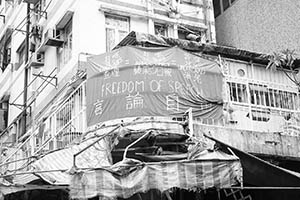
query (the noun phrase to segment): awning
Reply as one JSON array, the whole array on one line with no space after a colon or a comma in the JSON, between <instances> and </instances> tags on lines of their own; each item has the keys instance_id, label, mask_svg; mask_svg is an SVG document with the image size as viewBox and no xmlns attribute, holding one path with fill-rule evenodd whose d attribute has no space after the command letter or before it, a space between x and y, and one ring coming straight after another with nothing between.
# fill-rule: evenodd
<instances>
[{"instance_id":1,"label":"awning","mask_svg":"<svg viewBox=\"0 0 300 200\"><path fill-rule=\"evenodd\" d=\"M37 176L33 174L19 174L17 175L11 175L4 177L0 179L1 184L0 185L9 187L7 186L18 185L24 185L36 180L37 180L41 179Z\"/></svg>"},{"instance_id":2,"label":"awning","mask_svg":"<svg viewBox=\"0 0 300 200\"><path fill-rule=\"evenodd\" d=\"M44 185L22 185L8 186L4 186L0 185L0 199L4 198L3 197L3 195L5 195L18 192L29 190L55 190L60 189L67 190L68 186L62 186Z\"/></svg>"},{"instance_id":3,"label":"awning","mask_svg":"<svg viewBox=\"0 0 300 200\"><path fill-rule=\"evenodd\" d=\"M37 189L43 190L46 189L60 189L60 185L64 189L66 189L70 182L70 176L67 171L73 167L73 155L93 142L97 138L92 138L85 141L78 145L73 145L72 147L52 152L39 159L28 166L29 171L22 170L7 174L7 176L1 176L0 181L0 190L4 195L21 191ZM110 164L106 152L108 148L104 142L99 142L78 156L77 161L77 166L81 168L96 168L104 165L109 166ZM49 183L47 184L32 185L37 181Z\"/></svg>"},{"instance_id":4,"label":"awning","mask_svg":"<svg viewBox=\"0 0 300 200\"><path fill-rule=\"evenodd\" d=\"M42 173L36 173L44 180L54 185L68 185L70 182L70 175L65 172L73 167L73 155L75 154L93 142L94 142L95 138L94 139L90 139L78 145L74 145L68 148L60 150L50 153L39 159L35 162L32 165L36 171L47 171ZM95 168L103 166L109 166L110 164L109 159L107 155L108 147L104 140L102 140L78 156L77 161L77 166L81 168Z\"/></svg>"},{"instance_id":5,"label":"awning","mask_svg":"<svg viewBox=\"0 0 300 200\"><path fill-rule=\"evenodd\" d=\"M229 187L238 183L238 181L241 177L241 170L239 160L235 159L231 160L208 160L192 160L170 161L161 162L141 163L125 166L127 173L123 174L119 174L114 170L114 166L108 169L98 169L77 173L72 176L70 187L70 194L71 198L89 198L97 196L104 196L110 198L119 197L124 198L128 198L136 193L149 191L151 189L157 189L161 191L165 191L174 187L185 189L205 189L214 187L219 188Z\"/></svg>"}]
</instances>

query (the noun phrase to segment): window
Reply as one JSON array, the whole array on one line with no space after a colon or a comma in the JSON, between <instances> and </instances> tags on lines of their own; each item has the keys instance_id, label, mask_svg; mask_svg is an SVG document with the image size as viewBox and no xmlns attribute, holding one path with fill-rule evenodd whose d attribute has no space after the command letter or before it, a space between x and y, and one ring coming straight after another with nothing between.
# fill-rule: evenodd
<instances>
[{"instance_id":1,"label":"window","mask_svg":"<svg viewBox=\"0 0 300 200\"><path fill-rule=\"evenodd\" d=\"M221 13L221 11L220 0L213 0L214 14L215 18L219 16Z\"/></svg>"},{"instance_id":2,"label":"window","mask_svg":"<svg viewBox=\"0 0 300 200\"><path fill-rule=\"evenodd\" d=\"M7 67L9 63L10 65L11 59L11 38L9 35L8 39L3 38L4 42L2 48L0 43L0 62L2 71L4 71Z\"/></svg>"},{"instance_id":3,"label":"window","mask_svg":"<svg viewBox=\"0 0 300 200\"><path fill-rule=\"evenodd\" d=\"M125 17L110 15L106 15L105 18L106 38L106 51L109 51L113 49L129 32L129 18Z\"/></svg>"},{"instance_id":4,"label":"window","mask_svg":"<svg viewBox=\"0 0 300 200\"><path fill-rule=\"evenodd\" d=\"M16 52L17 52L18 60L17 64L16 65L15 70L19 70L18 69L22 64L23 62L24 64L25 58L25 41L23 41L21 45L19 47Z\"/></svg>"},{"instance_id":5,"label":"window","mask_svg":"<svg viewBox=\"0 0 300 200\"><path fill-rule=\"evenodd\" d=\"M166 36L168 36L167 32L168 34L168 28L167 26L163 24L155 23L154 26L155 35L164 36L168 37Z\"/></svg>"},{"instance_id":6,"label":"window","mask_svg":"<svg viewBox=\"0 0 300 200\"><path fill-rule=\"evenodd\" d=\"M246 88L246 84L232 82L228 82L230 93L230 100L235 102L246 103L248 102L248 100Z\"/></svg>"},{"instance_id":7,"label":"window","mask_svg":"<svg viewBox=\"0 0 300 200\"><path fill-rule=\"evenodd\" d=\"M66 25L63 29L64 30L60 30L60 31L63 36L64 42L61 48L58 49L59 66L61 67L63 66L71 59L72 55L72 48L73 44L72 37L72 18Z\"/></svg>"},{"instance_id":8,"label":"window","mask_svg":"<svg viewBox=\"0 0 300 200\"><path fill-rule=\"evenodd\" d=\"M251 116L252 114L251 118L252 120L257 121L266 122L270 120L270 113L271 115L270 109L254 108L252 109L251 110ZM250 114L249 114L246 116L250 118Z\"/></svg>"},{"instance_id":9,"label":"window","mask_svg":"<svg viewBox=\"0 0 300 200\"><path fill-rule=\"evenodd\" d=\"M6 127L7 129L8 121L8 99L3 101L1 99L0 104L0 130L1 132L5 130Z\"/></svg>"},{"instance_id":10,"label":"window","mask_svg":"<svg viewBox=\"0 0 300 200\"><path fill-rule=\"evenodd\" d=\"M37 22L38 21L42 18L44 13L43 11L45 10L46 4L46 0L39 0L34 6L34 11L35 17Z\"/></svg>"},{"instance_id":11,"label":"window","mask_svg":"<svg viewBox=\"0 0 300 200\"><path fill-rule=\"evenodd\" d=\"M223 4L223 11L225 11L230 5L230 4L229 0L222 0Z\"/></svg>"},{"instance_id":12,"label":"window","mask_svg":"<svg viewBox=\"0 0 300 200\"><path fill-rule=\"evenodd\" d=\"M231 6L235 0L213 0L214 14L215 18L217 17L223 12Z\"/></svg>"},{"instance_id":13,"label":"window","mask_svg":"<svg viewBox=\"0 0 300 200\"><path fill-rule=\"evenodd\" d=\"M298 93L294 92L285 91L269 87L267 85L254 83L245 84L232 82L227 82L229 89L230 97L230 101L235 102L244 103L248 103L248 100L247 87L249 87L250 104L254 105L268 107L278 108L283 109L295 110L297 106L298 98L297 94Z\"/></svg>"},{"instance_id":14,"label":"window","mask_svg":"<svg viewBox=\"0 0 300 200\"><path fill-rule=\"evenodd\" d=\"M201 42L199 41L204 42L205 42L206 38L205 40L204 33L201 32L201 31L194 28L187 27L183 26L182 26L178 28L178 38L181 39L194 41Z\"/></svg>"}]
</instances>

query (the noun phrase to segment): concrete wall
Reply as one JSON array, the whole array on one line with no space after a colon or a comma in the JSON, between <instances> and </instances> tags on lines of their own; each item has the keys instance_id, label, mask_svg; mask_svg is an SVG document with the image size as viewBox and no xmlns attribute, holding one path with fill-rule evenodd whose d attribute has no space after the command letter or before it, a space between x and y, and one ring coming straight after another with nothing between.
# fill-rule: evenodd
<instances>
[{"instance_id":1,"label":"concrete wall","mask_svg":"<svg viewBox=\"0 0 300 200\"><path fill-rule=\"evenodd\" d=\"M300 155L300 146L299 148L300 139L298 135L292 135L281 133L268 132L258 131L248 131L236 129L205 125L194 123L194 134L201 140L205 140L211 147L213 142L202 135L205 134L214 138L224 143L246 152L258 155L271 156L276 156L287 159L299 161Z\"/></svg>"},{"instance_id":2,"label":"concrete wall","mask_svg":"<svg viewBox=\"0 0 300 200\"><path fill-rule=\"evenodd\" d=\"M266 53L271 53L287 49L296 49L299 54L300 52L300 24L298 23L300 20L300 12L299 14L300 1L290 0L236 0L233 5L216 18L216 28L217 44L231 46L249 50Z\"/></svg>"}]
</instances>

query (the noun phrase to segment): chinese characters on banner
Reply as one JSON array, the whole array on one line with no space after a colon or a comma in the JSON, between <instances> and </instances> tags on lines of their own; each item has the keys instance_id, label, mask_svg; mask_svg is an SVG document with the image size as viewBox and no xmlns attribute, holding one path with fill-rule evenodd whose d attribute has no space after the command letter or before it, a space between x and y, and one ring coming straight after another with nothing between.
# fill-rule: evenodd
<instances>
[{"instance_id":1,"label":"chinese characters on banner","mask_svg":"<svg viewBox=\"0 0 300 200\"><path fill-rule=\"evenodd\" d=\"M87 116L89 126L108 120L127 117L150 116L180 116L189 108L193 108L193 115L196 117L211 118L219 118L222 113L222 77L221 72L217 63L202 58L184 51L178 48L151 49L131 47L124 47L106 54L92 57L89 60L87 88Z\"/></svg>"}]
</instances>

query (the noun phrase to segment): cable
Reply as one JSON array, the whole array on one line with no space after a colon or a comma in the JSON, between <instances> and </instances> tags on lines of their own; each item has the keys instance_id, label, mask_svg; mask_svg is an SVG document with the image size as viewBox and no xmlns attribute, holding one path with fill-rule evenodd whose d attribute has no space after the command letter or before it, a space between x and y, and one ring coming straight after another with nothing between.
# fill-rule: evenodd
<instances>
[{"instance_id":1,"label":"cable","mask_svg":"<svg viewBox=\"0 0 300 200\"><path fill-rule=\"evenodd\" d=\"M14 28L17 29L18 29L18 28L22 23L26 21L28 15L30 15L30 12L29 14L25 16L25 18Z\"/></svg>"},{"instance_id":2,"label":"cable","mask_svg":"<svg viewBox=\"0 0 300 200\"><path fill-rule=\"evenodd\" d=\"M54 0L50 0L50 1L46 7L44 11L45 13L46 11L52 2Z\"/></svg>"},{"instance_id":3,"label":"cable","mask_svg":"<svg viewBox=\"0 0 300 200\"><path fill-rule=\"evenodd\" d=\"M35 17L33 16L37 13L33 12L33 9L34 9L38 8L39 4L37 4L39 3L35 4L33 8L29 14L24 17L24 19L13 29L22 29L26 23L22 25L23 22L26 22L27 16L30 15L32 15L29 17ZM46 12L53 0L51 0L46 6L44 10L42 10L42 12Z\"/></svg>"}]
</instances>

